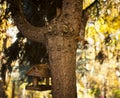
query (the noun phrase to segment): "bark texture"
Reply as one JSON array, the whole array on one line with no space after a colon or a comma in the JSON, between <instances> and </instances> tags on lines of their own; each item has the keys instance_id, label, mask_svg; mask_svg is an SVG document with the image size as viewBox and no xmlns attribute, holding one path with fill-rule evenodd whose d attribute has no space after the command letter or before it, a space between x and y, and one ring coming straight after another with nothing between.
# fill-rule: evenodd
<instances>
[{"instance_id":1,"label":"bark texture","mask_svg":"<svg viewBox=\"0 0 120 98\"><path fill-rule=\"evenodd\" d=\"M51 36L53 35L48 35L48 48L50 60L51 69L52 79L52 92L53 98L77 98L76 87L76 77L75 73L76 65L75 67L76 63L76 43L74 39L75 38L69 37L64 37L63 35Z\"/></svg>"},{"instance_id":2,"label":"bark texture","mask_svg":"<svg viewBox=\"0 0 120 98\"><path fill-rule=\"evenodd\" d=\"M63 0L62 14L61 14L60 18L55 21L55 19L53 22L51 26L52 28L51 32L50 32L46 34L47 46L49 47L47 47L49 54L49 58L51 70L52 80L52 92L53 98L77 98L76 85L76 77L75 73L76 67L76 56L77 42L75 41L75 37L78 36L80 29L81 14L80 10L82 6L80 6L82 2L77 0Z\"/></svg>"}]
</instances>

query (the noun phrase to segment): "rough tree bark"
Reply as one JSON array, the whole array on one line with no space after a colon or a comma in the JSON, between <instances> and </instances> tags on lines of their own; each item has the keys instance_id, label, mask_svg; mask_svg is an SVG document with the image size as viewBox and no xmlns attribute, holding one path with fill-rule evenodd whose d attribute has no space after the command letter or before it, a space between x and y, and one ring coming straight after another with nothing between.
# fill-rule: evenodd
<instances>
[{"instance_id":1,"label":"rough tree bark","mask_svg":"<svg viewBox=\"0 0 120 98\"><path fill-rule=\"evenodd\" d=\"M75 67L76 61L75 63L76 57L76 44L75 40L71 36L69 37L64 37L61 33L61 35L54 36L50 35L47 36L48 42L48 47L50 62L51 66L52 82L52 89L53 87L52 92L53 98L77 98L76 87L76 77L75 73L76 65Z\"/></svg>"},{"instance_id":2,"label":"rough tree bark","mask_svg":"<svg viewBox=\"0 0 120 98\"><path fill-rule=\"evenodd\" d=\"M63 6L62 13L61 17L57 20L57 22L52 23L52 25L55 30L46 34L47 46L48 46L49 58L50 63L51 67L52 81L52 88L53 86L52 92L53 98L77 98L76 87L76 77L75 73L76 67L76 56L77 42L75 41L75 37L77 37L79 33L80 27L81 16L80 11L80 2L77 1L79 0L63 0ZM53 25L54 23L54 27Z\"/></svg>"},{"instance_id":3,"label":"rough tree bark","mask_svg":"<svg viewBox=\"0 0 120 98\"><path fill-rule=\"evenodd\" d=\"M21 14L20 1L22 0L16 0L18 8L18 13L16 12L17 15L14 16L15 22L21 32L28 38L35 41L39 42L43 42L46 44L48 51L49 55L49 59L51 71L52 83L52 92L53 98L77 98L76 85L76 77L75 73L76 65L76 53L77 43L75 40L75 38L79 35L81 22L82 10L82 1L84 0L62 0L62 5L61 14L59 18L57 17L51 21L50 21L48 26L40 27L35 27L28 23L24 18L22 12Z\"/></svg>"}]
</instances>

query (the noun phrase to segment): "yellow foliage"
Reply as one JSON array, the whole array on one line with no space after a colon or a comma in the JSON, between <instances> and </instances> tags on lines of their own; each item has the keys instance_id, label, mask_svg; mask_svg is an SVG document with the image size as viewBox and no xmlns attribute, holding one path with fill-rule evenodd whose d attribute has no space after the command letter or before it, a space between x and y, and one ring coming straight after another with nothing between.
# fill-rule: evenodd
<instances>
[{"instance_id":1,"label":"yellow foliage","mask_svg":"<svg viewBox=\"0 0 120 98\"><path fill-rule=\"evenodd\" d=\"M94 27L89 27L87 31L89 33L87 35L90 37L94 37L96 35L96 31Z\"/></svg>"},{"instance_id":2,"label":"yellow foliage","mask_svg":"<svg viewBox=\"0 0 120 98\"><path fill-rule=\"evenodd\" d=\"M118 18L116 16L115 21L113 20L114 21L108 20L110 18L107 18L107 23L109 27L108 32L111 33L115 33L119 28L120 30L120 20L119 19L120 15Z\"/></svg>"},{"instance_id":3,"label":"yellow foliage","mask_svg":"<svg viewBox=\"0 0 120 98\"><path fill-rule=\"evenodd\" d=\"M7 40L6 44L6 48L10 47L12 42L12 38L10 36Z\"/></svg>"},{"instance_id":4,"label":"yellow foliage","mask_svg":"<svg viewBox=\"0 0 120 98\"><path fill-rule=\"evenodd\" d=\"M109 27L108 26L105 22L103 18L99 18L95 23L95 28L98 33L104 33L108 32Z\"/></svg>"},{"instance_id":5,"label":"yellow foliage","mask_svg":"<svg viewBox=\"0 0 120 98\"><path fill-rule=\"evenodd\" d=\"M120 50L120 45L119 43L116 47L117 50Z\"/></svg>"},{"instance_id":6,"label":"yellow foliage","mask_svg":"<svg viewBox=\"0 0 120 98\"><path fill-rule=\"evenodd\" d=\"M109 15L109 16L115 18L116 16L117 18L119 14L119 10L118 12L117 7L113 6L112 5L111 12Z\"/></svg>"},{"instance_id":7,"label":"yellow foliage","mask_svg":"<svg viewBox=\"0 0 120 98\"><path fill-rule=\"evenodd\" d=\"M3 49L3 40L0 40L0 51L4 50Z\"/></svg>"},{"instance_id":8,"label":"yellow foliage","mask_svg":"<svg viewBox=\"0 0 120 98\"><path fill-rule=\"evenodd\" d=\"M85 9L95 1L96 0L83 0L83 9Z\"/></svg>"},{"instance_id":9,"label":"yellow foliage","mask_svg":"<svg viewBox=\"0 0 120 98\"><path fill-rule=\"evenodd\" d=\"M5 19L6 10L7 6L7 2L5 1L4 0L3 4L0 5L0 21L1 19L0 26L0 51L4 50L3 49L4 39L8 39L8 40L5 46L7 48L10 46L11 42L9 38L10 37L6 35L6 30L13 25L10 21L9 23L9 21L6 17ZM9 17L10 17L10 13L9 12L6 16Z\"/></svg>"}]
</instances>

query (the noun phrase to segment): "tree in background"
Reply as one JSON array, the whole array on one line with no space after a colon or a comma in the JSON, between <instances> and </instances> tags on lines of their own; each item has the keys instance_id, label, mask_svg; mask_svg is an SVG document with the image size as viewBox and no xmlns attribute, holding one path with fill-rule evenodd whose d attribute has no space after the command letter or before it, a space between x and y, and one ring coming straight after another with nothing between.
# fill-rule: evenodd
<instances>
[{"instance_id":1,"label":"tree in background","mask_svg":"<svg viewBox=\"0 0 120 98\"><path fill-rule=\"evenodd\" d=\"M120 2L119 0L112 1L114 0L107 1L109 0L99 0L94 6L94 7L91 7L91 11L89 19L87 23L86 30L85 38L88 42L88 44L84 47L79 47L78 49L79 51L77 52L83 56L77 56L81 58L80 59L77 64L78 66L78 72L82 73L82 78L80 81L84 82L83 83L82 87L84 87L86 91L82 91L84 96L92 92L92 94L96 97L94 98L98 98L101 96L107 98L118 96L119 98L119 93L118 95L119 90L114 90L119 88L119 64L119 57L118 59L120 47L118 46L120 45L119 41L120 27L119 28L120 21L119 23L120 17L120 12L119 8ZM81 48L84 50L79 50L79 48ZM116 73L116 68L117 70L117 76ZM96 6L98 7L96 9L95 5ZM81 88L80 91L82 92ZM87 46L87 50L86 48ZM114 94L115 92L115 96Z\"/></svg>"}]
</instances>

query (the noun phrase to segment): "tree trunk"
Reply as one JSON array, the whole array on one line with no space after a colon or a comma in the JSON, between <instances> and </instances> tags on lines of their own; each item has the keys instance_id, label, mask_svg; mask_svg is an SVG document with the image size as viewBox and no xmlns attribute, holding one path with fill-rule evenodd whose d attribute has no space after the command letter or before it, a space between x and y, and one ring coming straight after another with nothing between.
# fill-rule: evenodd
<instances>
[{"instance_id":1,"label":"tree trunk","mask_svg":"<svg viewBox=\"0 0 120 98\"><path fill-rule=\"evenodd\" d=\"M30 39L39 42L44 42L46 45L48 50L47 50L49 54L49 59L51 71L52 83L52 92L53 98L77 98L76 87L76 77L75 73L76 67L76 48L77 43L75 40L76 37L78 37L80 30L81 25L82 7L83 0L56 0L56 2L59 1L63 2L62 3L62 8L58 9L60 10L60 12L59 16L56 16L55 19L51 20L45 27L38 28L31 25L27 22L26 21L21 9L23 9L19 6L18 14L17 12L18 16L14 17L15 20L18 27L25 36ZM21 0L19 0L18 4L16 5L20 5L21 4ZM16 0L14 1L18 2Z\"/></svg>"},{"instance_id":2,"label":"tree trunk","mask_svg":"<svg viewBox=\"0 0 120 98\"><path fill-rule=\"evenodd\" d=\"M65 37L61 34L62 35L58 35L54 36L50 35L46 36L48 37L48 48L50 65L52 78L52 92L53 98L77 98L76 87L76 77L75 73L76 65L75 67L76 63L76 43L74 39L75 38L69 37Z\"/></svg>"},{"instance_id":3,"label":"tree trunk","mask_svg":"<svg viewBox=\"0 0 120 98\"><path fill-rule=\"evenodd\" d=\"M82 0L81 1L77 0L63 0L62 11L60 12L62 12L61 16L57 20L52 23L52 28L51 32L46 33L47 47L49 55L49 59L51 71L52 83L52 92L53 98L77 98L76 85L76 76L75 72L76 68L76 55L77 43L75 40L75 38L79 35L81 23Z\"/></svg>"},{"instance_id":4,"label":"tree trunk","mask_svg":"<svg viewBox=\"0 0 120 98\"><path fill-rule=\"evenodd\" d=\"M0 80L0 98L7 98L7 95L5 93L4 85L3 81Z\"/></svg>"}]
</instances>

